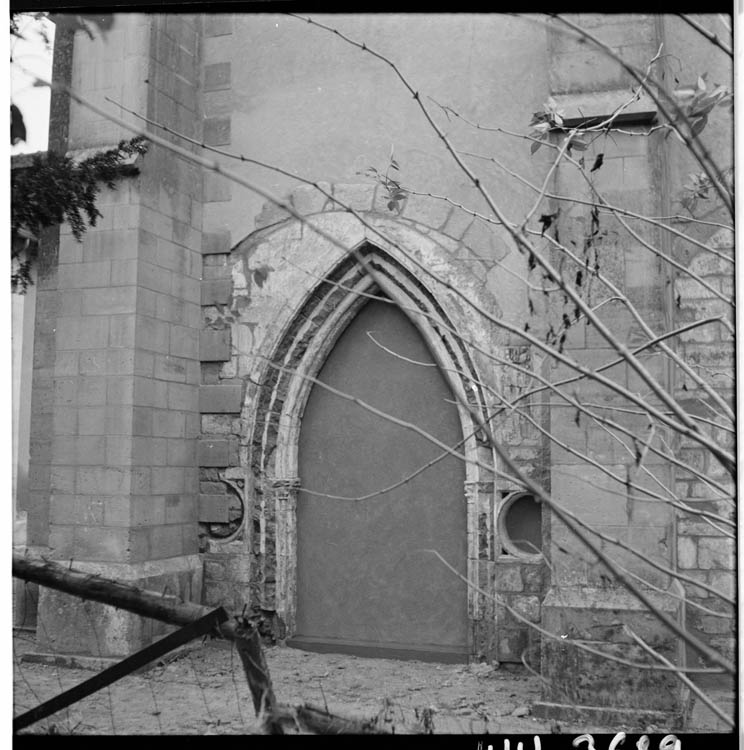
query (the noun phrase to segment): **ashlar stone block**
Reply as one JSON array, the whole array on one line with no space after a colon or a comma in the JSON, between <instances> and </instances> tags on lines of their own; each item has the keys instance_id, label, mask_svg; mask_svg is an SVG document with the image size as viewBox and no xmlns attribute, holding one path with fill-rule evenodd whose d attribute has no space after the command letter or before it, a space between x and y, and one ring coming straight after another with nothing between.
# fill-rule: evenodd
<instances>
[{"instance_id":1,"label":"ashlar stone block","mask_svg":"<svg viewBox=\"0 0 744 750\"><path fill-rule=\"evenodd\" d=\"M199 408L201 413L210 413L214 414L219 413L225 414L232 413L236 414L240 413L242 405L242 385L206 385L200 387L199 394Z\"/></svg>"},{"instance_id":2,"label":"ashlar stone block","mask_svg":"<svg viewBox=\"0 0 744 750\"><path fill-rule=\"evenodd\" d=\"M220 330L209 330L200 332L199 351L199 357L202 362L223 361L230 359L231 355L231 333L229 329L222 329Z\"/></svg>"},{"instance_id":3,"label":"ashlar stone block","mask_svg":"<svg viewBox=\"0 0 744 750\"><path fill-rule=\"evenodd\" d=\"M199 507L198 512L200 522L226 523L229 521L229 496L225 494L199 494Z\"/></svg>"},{"instance_id":4,"label":"ashlar stone block","mask_svg":"<svg viewBox=\"0 0 744 750\"><path fill-rule=\"evenodd\" d=\"M238 465L238 451L236 442L229 439L220 439L208 438L199 440L198 447L198 461L200 466L205 467L224 467Z\"/></svg>"}]
</instances>

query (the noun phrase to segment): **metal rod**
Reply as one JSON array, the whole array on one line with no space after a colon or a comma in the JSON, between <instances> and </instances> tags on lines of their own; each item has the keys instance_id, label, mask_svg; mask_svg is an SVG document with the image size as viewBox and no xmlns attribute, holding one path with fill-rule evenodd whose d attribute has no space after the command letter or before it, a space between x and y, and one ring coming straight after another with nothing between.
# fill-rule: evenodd
<instances>
[{"instance_id":1,"label":"metal rod","mask_svg":"<svg viewBox=\"0 0 744 750\"><path fill-rule=\"evenodd\" d=\"M190 641L213 630L228 618L228 613L220 606L197 620L183 627L90 678L19 716L13 719L13 729L15 733L42 719L47 717L90 695L124 677L157 658Z\"/></svg>"}]
</instances>

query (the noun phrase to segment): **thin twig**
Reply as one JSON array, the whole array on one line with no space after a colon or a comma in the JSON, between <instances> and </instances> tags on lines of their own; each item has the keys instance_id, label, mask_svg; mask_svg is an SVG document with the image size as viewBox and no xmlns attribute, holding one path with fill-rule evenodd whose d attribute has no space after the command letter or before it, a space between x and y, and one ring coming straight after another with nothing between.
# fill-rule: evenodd
<instances>
[{"instance_id":1,"label":"thin twig","mask_svg":"<svg viewBox=\"0 0 744 750\"><path fill-rule=\"evenodd\" d=\"M612 560L579 529L586 529L590 534L627 550L667 574L708 590L725 601L733 603L732 599L713 588L667 568L634 548L597 530L560 504L527 476L512 460L508 454L494 438L488 426L476 411L461 401L462 406L468 409L505 465L506 469L538 499L552 509L557 517L607 568L629 590L659 619L680 637L710 660L729 671L733 671L733 664L688 632L654 605L647 596L620 571L616 569ZM418 426L382 411L351 395L335 388L311 376L268 361L269 366L280 371L287 372L310 382L342 399L347 400L385 420L418 434L425 439L459 459L473 463L483 469L494 470L477 458L468 458Z\"/></svg>"},{"instance_id":2,"label":"thin twig","mask_svg":"<svg viewBox=\"0 0 744 750\"><path fill-rule=\"evenodd\" d=\"M720 49L733 60L733 50L725 44L719 37L719 36L703 26L696 21L690 16L686 14L677 14L680 18L713 44Z\"/></svg>"},{"instance_id":3,"label":"thin twig","mask_svg":"<svg viewBox=\"0 0 744 750\"><path fill-rule=\"evenodd\" d=\"M150 134L142 133L164 147L175 151L183 156L205 166L254 191L271 201L305 224L319 235L336 245L340 245L337 240L303 217L292 206L261 189L238 175L223 168L216 162L210 162L164 140ZM532 343L576 370L596 379L596 374L587 368L581 366L542 343L540 340L493 316L473 303L472 299L448 281L435 275L424 265L408 254L403 253L414 263L444 286L452 291L492 322L527 339ZM701 442L718 457L725 466L733 465L733 458L720 451L714 443L696 432L694 422L689 425L680 425L672 420L666 420L663 416L661 421L665 421L672 427L681 431L693 440ZM70 95L84 105L135 132L140 133L141 131L130 124L114 116L104 112L77 94L73 93L68 87L62 87ZM637 396L623 388L613 381L606 379L599 379L603 384L620 393L630 400L640 404ZM347 252L351 252L374 277L374 272L355 251L342 248ZM445 137L433 122L432 122L459 163L467 170L463 163L457 158ZM373 53L367 46L347 40L351 43L383 59L378 53ZM683 421L689 421L684 413L680 411L678 415ZM309 22L331 31L336 31L315 22L308 20ZM399 73L398 75L408 88L412 91L411 87ZM596 325L601 325L596 317L592 317L592 322ZM390 65L397 71L393 63L384 60ZM347 209L356 216L357 212ZM556 277L557 282L562 283L561 279ZM654 381L652 390L657 387ZM624 348L618 341L617 346ZM424 111L428 118L428 113L424 107ZM520 235L520 242L525 242ZM479 185L477 179L475 185ZM648 407L644 402L643 406ZM313 183L316 188L320 188ZM418 100L418 94L415 98Z\"/></svg>"},{"instance_id":4,"label":"thin twig","mask_svg":"<svg viewBox=\"0 0 744 750\"><path fill-rule=\"evenodd\" d=\"M546 389L552 390L571 405L586 414L591 419L601 420L615 429L631 434L626 428L606 418L601 418L589 411L579 402L558 389L558 386L580 380L584 375L574 376L552 384L537 372L525 368L480 347L475 343L445 324L435 321L428 313L399 304L400 309L431 318L438 325L459 338L459 340L498 364L511 368L543 383L543 386L530 389L506 404L511 409L519 401L528 396ZM395 304L387 298L354 289L327 277L322 277L307 270L288 260L292 265L307 274L332 285L361 296L391 304ZM665 334L633 350L637 354L654 345L658 341L684 332L700 325L705 321L697 321ZM682 468L688 468L671 454L665 454L652 447L655 453ZM370 499L380 493L373 493L359 498L350 498L339 496L327 496L333 499L343 500ZM622 357L597 368L595 372L600 372L622 362ZM397 483L386 489L393 489L408 480L404 479L402 483ZM606 406L600 408L611 408L623 411L618 407ZM647 410L632 413L648 414ZM495 419L498 415L498 411L490 419ZM323 494L306 490L311 494Z\"/></svg>"},{"instance_id":5,"label":"thin twig","mask_svg":"<svg viewBox=\"0 0 744 750\"><path fill-rule=\"evenodd\" d=\"M641 84L660 112L672 126L690 152L696 159L710 181L733 220L734 214L733 197L723 186L724 181L720 169L710 155L707 148L694 136L689 136L681 130L650 84L645 83L643 74L627 62L614 50L609 46L590 33L571 21L557 14L547 14L569 28L576 34L590 41L616 62L620 64L637 82ZM680 120L690 132L694 133L691 124L683 111L673 99L657 81L653 83Z\"/></svg>"},{"instance_id":6,"label":"thin twig","mask_svg":"<svg viewBox=\"0 0 744 750\"><path fill-rule=\"evenodd\" d=\"M688 235L676 228L662 222L664 217L651 217L640 214L605 201L598 207L604 211L625 215L637 220L645 222L665 230L701 249L714 255L724 261L733 265L734 261L733 257L720 252L706 245L695 237ZM538 191L540 189L492 155L485 155L463 150L457 151L464 156L492 162L503 171L521 182L534 191ZM574 203L578 205L594 206L596 202L586 200L576 196L569 196L548 192L544 196L553 200ZM732 225L712 223L716 226L734 231ZM687 221L694 221L691 216Z\"/></svg>"},{"instance_id":7,"label":"thin twig","mask_svg":"<svg viewBox=\"0 0 744 750\"><path fill-rule=\"evenodd\" d=\"M257 190L258 194L263 194L266 199L272 200L286 210L286 204L273 198L273 197L264 192ZM217 163L210 165L207 162L207 168L211 168L212 169L216 172L224 174L228 173L218 165ZM694 639L690 639L692 638L686 633L685 632L682 636L684 639L691 643L691 645L695 645L694 643ZM193 155L188 154L183 158L192 158L193 160ZM723 658L716 654L714 654L714 661L716 660L715 658L716 656L720 660ZM293 215L297 218L296 214L291 211L287 212ZM727 661L723 660L723 664L724 664L728 667ZM415 95L415 97L418 101L418 96L414 91ZM640 596L639 595L639 599L640 597L642 602L644 597ZM253 186L249 185L246 185L252 189L253 189ZM313 228L312 225L307 222L304 223L306 223ZM588 543L587 546L591 547L591 543ZM384 59L379 55L375 55L382 59ZM577 534L581 540L581 534ZM567 524L570 528L571 528L571 524ZM572 528L572 532L573 530L576 534L575 529ZM699 644L695 647L699 648ZM300 220L302 220L301 216L300 218L299 216ZM552 356L555 356L554 352ZM657 616L659 616L659 613L657 613ZM393 66L394 68L395 70L395 66ZM632 587L628 587L631 588L632 591ZM565 519L565 514L564 517ZM622 582L622 577L621 580Z\"/></svg>"},{"instance_id":8,"label":"thin twig","mask_svg":"<svg viewBox=\"0 0 744 750\"><path fill-rule=\"evenodd\" d=\"M503 608L516 619L542 635L564 644L570 644L587 652L630 667L653 671L677 671L681 669L686 672L697 674L721 674L719 669L697 668L661 667L629 661L608 653L598 650L586 645L582 640L567 638L560 634L552 633L533 622L513 608L499 596L487 592L472 582L447 561L436 549L421 549L420 551L432 554L455 575L472 589L483 596L493 601Z\"/></svg>"},{"instance_id":9,"label":"thin twig","mask_svg":"<svg viewBox=\"0 0 744 750\"><path fill-rule=\"evenodd\" d=\"M683 683L704 703L720 718L732 727L736 726L734 720L723 712L711 699L707 697L703 691L688 678L681 669L676 667L665 657L649 645L628 626L624 625L625 631L648 653L664 665L672 670Z\"/></svg>"},{"instance_id":10,"label":"thin twig","mask_svg":"<svg viewBox=\"0 0 744 750\"><path fill-rule=\"evenodd\" d=\"M576 306L583 312L606 341L624 358L626 362L649 387L654 394L672 411L679 422L675 429L687 430L687 435L700 443L698 428L670 394L665 391L627 348L590 309L581 296L569 285L565 284L559 272L529 244L523 233L513 229L481 181L461 159L447 137L431 116L418 93L391 60L362 43L357 42L335 29L306 17L289 14L336 35L347 43L360 49L390 66L402 84L411 94L428 123L437 134L461 170L466 174L496 217L501 220L520 251L527 253L535 260L552 280L561 285L563 290ZM735 458L726 451L722 451L710 441L706 440L707 446L721 461L733 476L735 470ZM619 392L616 383L608 386ZM581 372L581 367L574 362L573 367ZM530 338L526 333L520 332L523 337ZM554 351L553 357L560 358ZM635 400L632 393L630 399Z\"/></svg>"}]
</instances>

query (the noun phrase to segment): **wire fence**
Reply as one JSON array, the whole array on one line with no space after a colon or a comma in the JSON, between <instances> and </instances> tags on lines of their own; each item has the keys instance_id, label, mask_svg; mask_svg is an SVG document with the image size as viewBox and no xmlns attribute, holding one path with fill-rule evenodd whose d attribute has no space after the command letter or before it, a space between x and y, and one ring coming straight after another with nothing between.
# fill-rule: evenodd
<instances>
[{"instance_id":1,"label":"wire fence","mask_svg":"<svg viewBox=\"0 0 744 750\"><path fill-rule=\"evenodd\" d=\"M286 705L310 704L336 715L371 721L379 730L396 733L516 734L561 732L572 733L617 731L618 727L589 727L539 720L530 716L530 704L540 699L540 679L517 666L480 664L452 665L363 658L347 655L313 653L275 646L265 651L277 699ZM264 731L254 713L251 692L234 642L205 637L194 641L68 707L23 729L23 733L73 735L166 735L255 734ZM83 659L60 659L38 653L46 625L40 617L35 630L17 629L14 635L14 713L16 717L91 677L92 671L78 668ZM729 731L712 716L699 715L690 728L696 731ZM105 627L92 616L88 620L100 658ZM672 726L625 727L630 731L663 732L679 729Z\"/></svg>"},{"instance_id":2,"label":"wire fence","mask_svg":"<svg viewBox=\"0 0 744 750\"><path fill-rule=\"evenodd\" d=\"M286 705L311 704L338 715L372 720L381 730L398 733L453 732L461 734L507 731L534 731L534 724L527 716L529 703L539 696L539 679L487 665L448 665L361 658L349 655L319 654L278 647L265 650L277 694ZM254 714L251 693L234 643L207 637L195 641L23 730L33 734L169 735L174 734L251 734L261 732L261 724ZM79 667L85 658L63 660L40 653L39 641L47 639L45 621L40 617L35 629L17 629L14 634L14 714L18 716L89 678L92 672ZM88 657L90 666L102 666L103 625L90 616L88 620L99 663ZM521 708L523 716L511 716ZM27 593L34 588L25 583Z\"/></svg>"},{"instance_id":3,"label":"wire fence","mask_svg":"<svg viewBox=\"0 0 744 750\"><path fill-rule=\"evenodd\" d=\"M61 711L34 724L25 731L48 734L151 734L158 735L228 733L255 733L260 729L253 712L250 692L233 644L216 644L197 641L142 670L128 676ZM26 660L38 658L35 634L22 631L14 635L14 713L18 715L71 688L91 676L91 671L72 666Z\"/></svg>"}]
</instances>

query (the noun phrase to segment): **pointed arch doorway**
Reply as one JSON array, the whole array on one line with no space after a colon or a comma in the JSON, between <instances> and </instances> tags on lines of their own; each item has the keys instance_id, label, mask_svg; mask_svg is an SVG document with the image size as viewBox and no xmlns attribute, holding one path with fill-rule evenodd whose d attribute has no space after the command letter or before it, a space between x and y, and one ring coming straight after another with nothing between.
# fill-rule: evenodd
<instances>
[{"instance_id":1,"label":"pointed arch doorway","mask_svg":"<svg viewBox=\"0 0 744 750\"><path fill-rule=\"evenodd\" d=\"M464 575L467 571L467 512L464 494L465 464L426 438L316 384L311 389L301 423L298 452L300 486L297 498L297 601L295 634L289 645L317 650L399 658L465 662L469 656L467 586L426 550L435 549ZM461 420L452 393L419 331L399 308L388 301L369 301L362 307L336 341L317 375L319 381L403 422L412 423L451 447L462 442Z\"/></svg>"},{"instance_id":2,"label":"pointed arch doorway","mask_svg":"<svg viewBox=\"0 0 744 750\"><path fill-rule=\"evenodd\" d=\"M285 644L327 651L350 650L371 655L453 661L496 656L496 635L493 600L483 593L492 586L494 477L490 468L496 460L491 446L482 439L474 413L488 420L488 410L471 341L481 349L492 345L498 333L473 322L445 287L431 287L391 249L382 249L361 238L357 245L348 237L348 244L367 261L364 267L353 256L336 254L335 248L314 245L311 257L318 259L320 283L305 287L300 302L276 312L270 340L263 340L260 351L272 351L270 360L262 357L250 381L260 384L254 393L247 392L243 414L252 424L246 468L253 491L254 522L244 542L252 554L251 585L264 610L274 611L286 634ZM424 516L416 513L414 523L390 513L394 528L413 529L411 539L401 539L400 570L419 564L415 575L401 577L389 573L375 578L382 586L367 592L366 599L384 603L387 613L403 612L403 619L415 622L429 589L427 618L432 623L456 616L459 624L442 626L448 637L433 636L423 627L414 628L415 636L390 629L395 615L390 613L370 639L369 631L343 632L324 627L313 630L312 616L298 622L298 610L310 600L327 601L329 610L341 609L324 591L305 593L308 579L332 589L333 577L313 575L298 551L300 533L304 550L322 551L348 536L348 526L336 523L332 533L313 537L302 514L312 506L299 507L310 497L333 494L343 498L368 495L401 483L399 474L381 488L378 476L371 490L334 492L315 481L299 463L300 444L324 445L323 435L312 424L311 392L322 390L311 379L325 380L335 357L350 342L357 340L361 338L387 360L385 387L388 391L407 378L392 378L392 362L402 347L415 370L435 370L414 362L438 363L445 386L433 395L422 387L421 372L416 372L414 395L424 394L433 433L457 448L465 460L451 469L458 480L431 505L434 528L446 536L445 540L415 538ZM361 315L371 296L387 297L381 304L393 311L392 327L409 331L406 339L385 338L378 320L365 323ZM288 271L272 274L273 289L297 289L301 280ZM437 547L440 554L474 585L465 584L432 555L418 550ZM460 277L477 302L488 310L488 298L479 297L479 286L465 274ZM397 226L408 247L417 247L428 241ZM386 392L381 411L403 419ZM454 435L439 432L442 421L455 413ZM438 502L459 515L453 522L437 514ZM356 503L367 515L374 512L373 497ZM296 241L299 257L307 257L309 250L301 237ZM387 541L387 532L356 537L376 539L379 546ZM449 255L429 259L448 269ZM436 587L449 575L453 589ZM401 609L387 603L401 600L407 603ZM337 389L348 393L348 378ZM445 480L432 481L439 493ZM347 608L357 623L365 619ZM432 444L434 458L444 452ZM259 263L262 256L252 255L252 263ZM422 414L408 420L420 424ZM371 340L365 331L378 330ZM249 359L243 364L248 370L254 362ZM407 508L398 501L396 511ZM366 448L368 461L374 449ZM438 246L426 245L433 254Z\"/></svg>"}]
</instances>

